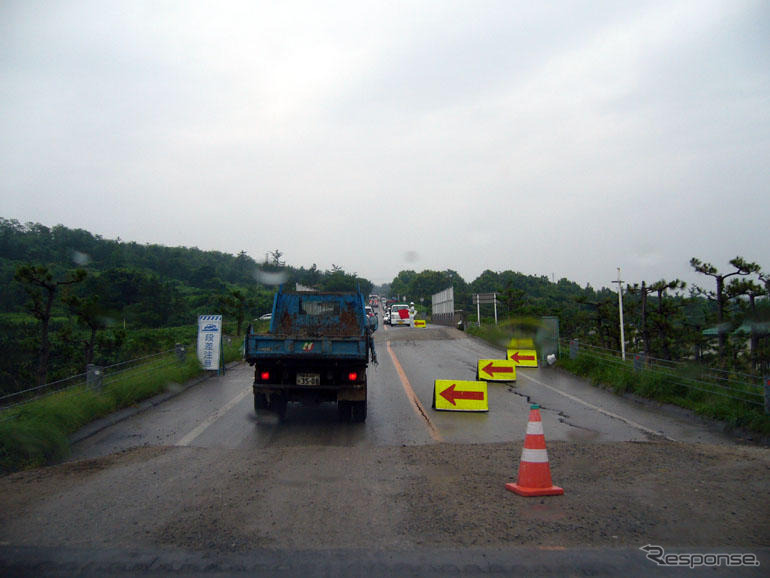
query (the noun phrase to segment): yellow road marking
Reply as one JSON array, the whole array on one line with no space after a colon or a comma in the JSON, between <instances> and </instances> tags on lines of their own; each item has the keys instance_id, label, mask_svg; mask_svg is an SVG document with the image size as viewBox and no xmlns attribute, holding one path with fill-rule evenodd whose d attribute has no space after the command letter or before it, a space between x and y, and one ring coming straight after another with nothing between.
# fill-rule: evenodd
<instances>
[{"instance_id":1,"label":"yellow road marking","mask_svg":"<svg viewBox=\"0 0 770 578\"><path fill-rule=\"evenodd\" d=\"M431 421L427 413L419 400L412 387L401 365L391 347L390 341L387 341L387 348L396 369L405 392L412 403L415 410L425 421L432 439L437 442L442 442L444 441L440 433L436 427Z\"/></svg>"}]
</instances>

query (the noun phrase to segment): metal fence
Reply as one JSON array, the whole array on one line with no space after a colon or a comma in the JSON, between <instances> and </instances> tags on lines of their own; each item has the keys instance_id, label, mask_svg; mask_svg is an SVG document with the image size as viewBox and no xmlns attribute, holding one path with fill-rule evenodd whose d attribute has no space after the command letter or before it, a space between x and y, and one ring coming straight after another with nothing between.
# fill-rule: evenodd
<instances>
[{"instance_id":1,"label":"metal fence","mask_svg":"<svg viewBox=\"0 0 770 578\"><path fill-rule=\"evenodd\" d=\"M586 355L627 371L646 372L665 379L671 385L680 387L745 403L751 406L764 407L766 413L770 413L770 380L757 375L725 370L695 363L680 362L649 357L642 353L627 353L627 360L623 360L621 352L589 345L575 340L562 340L562 354L574 359L579 355Z\"/></svg>"},{"instance_id":2,"label":"metal fence","mask_svg":"<svg viewBox=\"0 0 770 578\"><path fill-rule=\"evenodd\" d=\"M457 321L455 313L454 296L454 290L452 286L451 287L432 295L431 319L432 323L450 326L456 326Z\"/></svg>"},{"instance_id":3,"label":"metal fence","mask_svg":"<svg viewBox=\"0 0 770 578\"><path fill-rule=\"evenodd\" d=\"M100 389L113 383L130 373L132 377L141 376L171 365L185 361L186 352L191 347L179 344L172 349L103 367L91 364L86 372L53 382L0 396L0 410L18 406L51 394L80 386L84 386L94 389Z\"/></svg>"}]
</instances>

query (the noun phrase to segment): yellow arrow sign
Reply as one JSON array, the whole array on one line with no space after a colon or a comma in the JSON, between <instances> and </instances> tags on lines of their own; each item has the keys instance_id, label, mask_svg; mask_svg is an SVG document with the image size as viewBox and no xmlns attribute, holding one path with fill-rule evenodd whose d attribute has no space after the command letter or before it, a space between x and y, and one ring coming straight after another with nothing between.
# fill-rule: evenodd
<instances>
[{"instance_id":1,"label":"yellow arrow sign","mask_svg":"<svg viewBox=\"0 0 770 578\"><path fill-rule=\"evenodd\" d=\"M512 338L509 342L508 349L515 350L529 350L535 348L534 342L532 338Z\"/></svg>"},{"instance_id":2,"label":"yellow arrow sign","mask_svg":"<svg viewBox=\"0 0 770 578\"><path fill-rule=\"evenodd\" d=\"M488 411L487 386L486 382L478 381L434 380L434 396L433 407L437 410L460 411Z\"/></svg>"},{"instance_id":3,"label":"yellow arrow sign","mask_svg":"<svg viewBox=\"0 0 770 578\"><path fill-rule=\"evenodd\" d=\"M418 327L422 328L426 327L426 320L421 320L415 319L414 322L414 327Z\"/></svg>"},{"instance_id":4,"label":"yellow arrow sign","mask_svg":"<svg viewBox=\"0 0 770 578\"><path fill-rule=\"evenodd\" d=\"M536 350L530 349L509 349L507 352L509 360L513 360L517 366L530 367L538 367L537 354Z\"/></svg>"},{"instance_id":5,"label":"yellow arrow sign","mask_svg":"<svg viewBox=\"0 0 770 578\"><path fill-rule=\"evenodd\" d=\"M516 381L516 363L512 360L498 360L482 359L478 361L478 370L477 374L480 379L490 381Z\"/></svg>"}]
</instances>

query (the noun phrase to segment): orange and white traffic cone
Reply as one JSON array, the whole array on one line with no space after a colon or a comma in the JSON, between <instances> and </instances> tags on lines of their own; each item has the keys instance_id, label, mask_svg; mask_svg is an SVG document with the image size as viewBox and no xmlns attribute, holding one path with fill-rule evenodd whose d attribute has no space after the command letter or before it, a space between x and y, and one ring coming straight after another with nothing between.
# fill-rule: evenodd
<instances>
[{"instance_id":1,"label":"orange and white traffic cone","mask_svg":"<svg viewBox=\"0 0 770 578\"><path fill-rule=\"evenodd\" d=\"M523 496L538 496L561 495L565 493L563 489L552 484L549 462L540 413L538 405L531 405L526 435L519 468L518 483L506 483L506 489Z\"/></svg>"}]
</instances>

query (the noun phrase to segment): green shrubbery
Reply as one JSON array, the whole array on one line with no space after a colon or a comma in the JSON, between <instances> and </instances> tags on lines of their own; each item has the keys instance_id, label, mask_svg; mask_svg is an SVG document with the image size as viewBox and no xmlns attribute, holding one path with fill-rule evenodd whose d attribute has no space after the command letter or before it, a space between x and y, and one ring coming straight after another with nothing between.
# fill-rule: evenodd
<instances>
[{"instance_id":1,"label":"green shrubbery","mask_svg":"<svg viewBox=\"0 0 770 578\"><path fill-rule=\"evenodd\" d=\"M764 414L763 407L726 396L703 391L688 380L692 379L693 369L688 367L663 373L652 370L634 371L632 363L624 363L619 360L608 360L580 353L574 360L563 356L559 361L559 366L574 374L590 379L595 384L609 388L618 393L633 393L646 398L687 408L702 416L724 422L729 428L741 428L765 435L770 434L770 417Z\"/></svg>"},{"instance_id":2,"label":"green shrubbery","mask_svg":"<svg viewBox=\"0 0 770 578\"><path fill-rule=\"evenodd\" d=\"M492 344L505 350L512 339L517 339L528 338L537 341L538 330L542 327L542 320L535 318L525 318L501 321L497 324L487 323L482 322L481 327L473 323L469 323L465 330L470 334L479 337Z\"/></svg>"},{"instance_id":3,"label":"green shrubbery","mask_svg":"<svg viewBox=\"0 0 770 578\"><path fill-rule=\"evenodd\" d=\"M35 467L63 459L69 454L69 436L87 424L118 409L129 406L162 392L171 384L186 382L202 373L197 358L189 354L183 364L176 360L175 354L171 353L112 376L106 375L101 390L90 389L85 386L77 386L4 411L0 415L0 472L4 473L30 467ZM225 343L224 354L227 363L241 358L240 341L235 339L230 343Z\"/></svg>"},{"instance_id":4,"label":"green shrubbery","mask_svg":"<svg viewBox=\"0 0 770 578\"><path fill-rule=\"evenodd\" d=\"M699 415L724 422L729 428L741 428L765 435L770 435L770 417L764 414L763 407L723 395L702 391L709 388L708 384L699 385L698 380L703 368L699 366L686 365L663 372L652 370L635 371L632 362L625 362L617 357L599 354L590 354L582 352L574 359L570 359L564 351L558 362L560 367L576 375L587 378L595 384L609 389L619 394L630 393L661 402L675 405L692 410ZM515 327L502 323L498 325L470 326L468 332L504 350L511 337L521 337L513 332ZM746 397L746 392L741 391L743 384L732 384L735 397Z\"/></svg>"}]
</instances>

